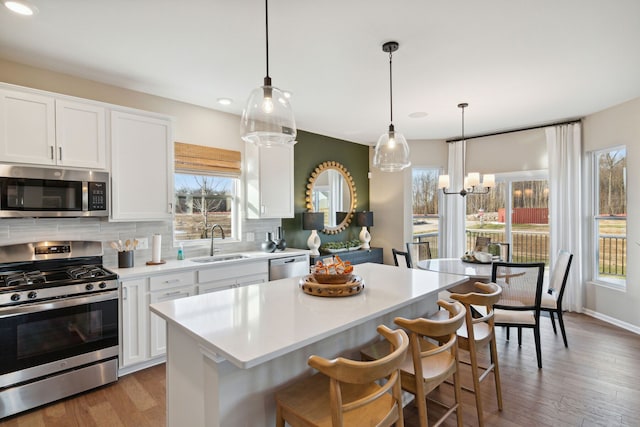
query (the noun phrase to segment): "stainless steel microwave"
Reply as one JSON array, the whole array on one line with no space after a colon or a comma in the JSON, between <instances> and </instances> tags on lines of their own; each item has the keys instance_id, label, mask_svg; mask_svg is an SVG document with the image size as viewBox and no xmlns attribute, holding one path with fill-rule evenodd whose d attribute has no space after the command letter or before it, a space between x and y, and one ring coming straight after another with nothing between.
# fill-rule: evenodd
<instances>
[{"instance_id":1,"label":"stainless steel microwave","mask_svg":"<svg viewBox=\"0 0 640 427\"><path fill-rule=\"evenodd\" d=\"M0 165L0 217L96 217L109 216L109 176L107 172L38 167L4 165Z\"/></svg>"}]
</instances>

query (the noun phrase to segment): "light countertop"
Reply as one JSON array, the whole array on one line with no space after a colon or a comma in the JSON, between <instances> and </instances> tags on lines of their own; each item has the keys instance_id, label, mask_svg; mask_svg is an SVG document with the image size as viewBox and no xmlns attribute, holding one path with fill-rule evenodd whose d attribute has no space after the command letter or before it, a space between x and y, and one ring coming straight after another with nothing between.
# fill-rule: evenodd
<instances>
[{"instance_id":1,"label":"light countertop","mask_svg":"<svg viewBox=\"0 0 640 427\"><path fill-rule=\"evenodd\" d=\"M146 263L137 263L134 267L128 268L118 268L114 266L105 266L110 270L118 274L120 279L127 279L139 277L145 277L150 275L192 270L215 268L219 266L239 265L243 263L254 262L258 260L266 260L298 255L304 255L309 253L309 250L288 248L283 251L278 251L270 253L259 251L253 251L215 254L219 256L235 255L237 254L246 256L246 258L216 262L203 263L195 262L188 258L184 260L167 260L166 263L157 265L146 265ZM203 257L194 257L198 259Z\"/></svg>"},{"instance_id":2,"label":"light countertop","mask_svg":"<svg viewBox=\"0 0 640 427\"><path fill-rule=\"evenodd\" d=\"M392 311L425 297L437 295L440 290L465 282L469 277L445 274L416 269L405 269L387 265L368 263L354 266L354 272L366 283L362 293L353 296L332 298L307 295L299 289L300 277L284 279L185 298L151 305L151 310L189 335L205 348L243 369L250 368Z\"/></svg>"}]
</instances>

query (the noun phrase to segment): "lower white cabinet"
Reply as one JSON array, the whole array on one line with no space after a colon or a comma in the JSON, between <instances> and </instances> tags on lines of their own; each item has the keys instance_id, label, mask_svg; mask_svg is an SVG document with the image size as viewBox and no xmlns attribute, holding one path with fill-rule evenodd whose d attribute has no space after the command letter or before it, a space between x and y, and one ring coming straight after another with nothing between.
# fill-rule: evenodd
<instances>
[{"instance_id":1,"label":"lower white cabinet","mask_svg":"<svg viewBox=\"0 0 640 427\"><path fill-rule=\"evenodd\" d=\"M193 279L193 271L186 273L180 273L161 276L149 277L149 304L173 300L195 295L195 285ZM150 335L149 339L150 347L150 357L163 356L166 352L166 322L156 315L150 312L150 318L149 329Z\"/></svg>"},{"instance_id":2,"label":"lower white cabinet","mask_svg":"<svg viewBox=\"0 0 640 427\"><path fill-rule=\"evenodd\" d=\"M202 269L197 271L197 293L201 294L218 291L235 287L246 286L252 284L264 283L268 281L268 262L264 260L261 261L251 262L241 264L241 269L236 266L225 266L207 269Z\"/></svg>"},{"instance_id":3,"label":"lower white cabinet","mask_svg":"<svg viewBox=\"0 0 640 427\"><path fill-rule=\"evenodd\" d=\"M155 303L183 298L194 295L247 285L268 282L268 260L263 259L228 265L215 265L194 270L181 270L129 279L121 279L121 337L120 341L121 353L120 364L121 374L135 371L162 362L166 351L166 322L150 311L149 305Z\"/></svg>"},{"instance_id":4,"label":"lower white cabinet","mask_svg":"<svg viewBox=\"0 0 640 427\"><path fill-rule=\"evenodd\" d=\"M124 367L144 362L148 359L147 344L147 313L149 312L147 298L147 279L141 278L142 279L125 280L121 281L121 324L120 345L121 353L120 366Z\"/></svg>"}]
</instances>

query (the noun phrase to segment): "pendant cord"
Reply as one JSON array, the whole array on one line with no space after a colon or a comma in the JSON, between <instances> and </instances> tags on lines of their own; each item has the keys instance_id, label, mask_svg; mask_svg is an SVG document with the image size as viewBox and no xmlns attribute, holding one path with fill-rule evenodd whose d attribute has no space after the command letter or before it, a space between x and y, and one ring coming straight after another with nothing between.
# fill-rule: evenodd
<instances>
[{"instance_id":1,"label":"pendant cord","mask_svg":"<svg viewBox=\"0 0 640 427\"><path fill-rule=\"evenodd\" d=\"M266 77L269 77L269 37L268 16L268 0L265 0L265 26L266 38L265 36L266 44Z\"/></svg>"},{"instance_id":2,"label":"pendant cord","mask_svg":"<svg viewBox=\"0 0 640 427\"><path fill-rule=\"evenodd\" d=\"M393 124L393 100L392 79L392 52L390 52L389 55L389 65L390 71L389 75L390 75L389 79L390 83L390 123Z\"/></svg>"}]
</instances>

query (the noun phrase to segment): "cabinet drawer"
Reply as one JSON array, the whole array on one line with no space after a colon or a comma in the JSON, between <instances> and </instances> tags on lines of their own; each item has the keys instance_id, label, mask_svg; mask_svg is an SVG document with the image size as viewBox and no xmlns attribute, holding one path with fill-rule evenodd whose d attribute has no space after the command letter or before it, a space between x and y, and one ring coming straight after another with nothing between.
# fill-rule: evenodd
<instances>
[{"instance_id":1,"label":"cabinet drawer","mask_svg":"<svg viewBox=\"0 0 640 427\"><path fill-rule=\"evenodd\" d=\"M149 278L149 290L153 292L165 289L168 289L181 286L190 285L194 283L194 277L193 272L183 272L179 273L169 274L158 276L153 276Z\"/></svg>"},{"instance_id":2,"label":"cabinet drawer","mask_svg":"<svg viewBox=\"0 0 640 427\"><path fill-rule=\"evenodd\" d=\"M197 283L204 283L223 280L223 279L236 278L242 276L258 274L268 274L268 263L265 259L257 262L243 262L225 266L217 266L206 269L201 269L197 271Z\"/></svg>"}]
</instances>

